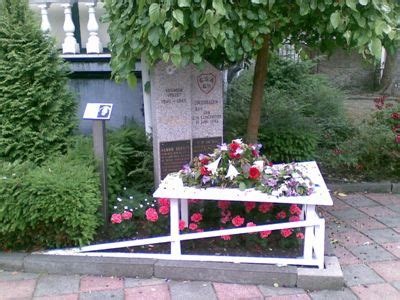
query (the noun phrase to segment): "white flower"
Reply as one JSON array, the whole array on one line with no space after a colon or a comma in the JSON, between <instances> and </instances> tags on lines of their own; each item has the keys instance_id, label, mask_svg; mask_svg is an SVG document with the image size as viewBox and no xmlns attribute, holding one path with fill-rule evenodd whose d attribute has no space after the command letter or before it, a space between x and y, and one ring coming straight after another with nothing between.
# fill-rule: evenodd
<instances>
[{"instance_id":1,"label":"white flower","mask_svg":"<svg viewBox=\"0 0 400 300\"><path fill-rule=\"evenodd\" d=\"M264 171L266 175L267 174L272 174L273 172L271 167L269 166L267 166Z\"/></svg>"},{"instance_id":2,"label":"white flower","mask_svg":"<svg viewBox=\"0 0 400 300\"><path fill-rule=\"evenodd\" d=\"M119 197L117 197L117 201L121 202L123 200Z\"/></svg>"},{"instance_id":3,"label":"white flower","mask_svg":"<svg viewBox=\"0 0 400 300\"><path fill-rule=\"evenodd\" d=\"M279 190L273 190L271 194L273 196L278 196L276 197L280 196L280 194Z\"/></svg>"},{"instance_id":4,"label":"white flower","mask_svg":"<svg viewBox=\"0 0 400 300\"><path fill-rule=\"evenodd\" d=\"M227 151L228 149L227 144L226 143L222 143L224 144L220 145L219 149L220 147L220 151Z\"/></svg>"},{"instance_id":5,"label":"white flower","mask_svg":"<svg viewBox=\"0 0 400 300\"><path fill-rule=\"evenodd\" d=\"M144 198L145 202L149 202L148 201L147 197L145 200Z\"/></svg>"},{"instance_id":6,"label":"white flower","mask_svg":"<svg viewBox=\"0 0 400 300\"><path fill-rule=\"evenodd\" d=\"M127 210L128 208L128 206L124 206L124 209Z\"/></svg>"},{"instance_id":7,"label":"white flower","mask_svg":"<svg viewBox=\"0 0 400 300\"><path fill-rule=\"evenodd\" d=\"M129 199L132 200L133 198L133 196L129 196Z\"/></svg>"},{"instance_id":8,"label":"white flower","mask_svg":"<svg viewBox=\"0 0 400 300\"><path fill-rule=\"evenodd\" d=\"M143 206L141 203L140 205L141 209Z\"/></svg>"},{"instance_id":9,"label":"white flower","mask_svg":"<svg viewBox=\"0 0 400 300\"><path fill-rule=\"evenodd\" d=\"M218 158L218 159L211 163L205 166L209 172L210 171L214 176L217 172L218 166L221 159L221 157Z\"/></svg>"},{"instance_id":10,"label":"white flower","mask_svg":"<svg viewBox=\"0 0 400 300\"><path fill-rule=\"evenodd\" d=\"M243 144L242 139L236 139L231 142L233 142L238 144L242 144L242 142Z\"/></svg>"},{"instance_id":11,"label":"white flower","mask_svg":"<svg viewBox=\"0 0 400 300\"><path fill-rule=\"evenodd\" d=\"M125 188L124 186L123 190L127 190L126 186Z\"/></svg>"},{"instance_id":12,"label":"white flower","mask_svg":"<svg viewBox=\"0 0 400 300\"><path fill-rule=\"evenodd\" d=\"M230 180L231 180L237 176L239 174L240 174L237 170L231 163L229 160L229 165L227 173L228 174L224 177L226 178L230 178Z\"/></svg>"},{"instance_id":13,"label":"white flower","mask_svg":"<svg viewBox=\"0 0 400 300\"><path fill-rule=\"evenodd\" d=\"M112 207L115 209L117 209L117 206Z\"/></svg>"},{"instance_id":14,"label":"white flower","mask_svg":"<svg viewBox=\"0 0 400 300\"><path fill-rule=\"evenodd\" d=\"M237 148L235 152L235 154L242 154L243 153L243 149L239 148Z\"/></svg>"},{"instance_id":15,"label":"white flower","mask_svg":"<svg viewBox=\"0 0 400 300\"><path fill-rule=\"evenodd\" d=\"M257 167L257 168L261 173L264 167L264 161L260 160L259 161L255 161L253 164L253 166Z\"/></svg>"},{"instance_id":16,"label":"white flower","mask_svg":"<svg viewBox=\"0 0 400 300\"><path fill-rule=\"evenodd\" d=\"M151 207L154 207L154 204L151 204Z\"/></svg>"}]
</instances>

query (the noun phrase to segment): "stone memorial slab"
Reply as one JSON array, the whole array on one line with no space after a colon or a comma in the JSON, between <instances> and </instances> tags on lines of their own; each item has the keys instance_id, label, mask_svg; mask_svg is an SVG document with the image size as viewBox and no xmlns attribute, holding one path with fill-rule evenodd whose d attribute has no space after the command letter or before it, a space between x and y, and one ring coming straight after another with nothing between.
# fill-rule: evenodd
<instances>
[{"instance_id":1,"label":"stone memorial slab","mask_svg":"<svg viewBox=\"0 0 400 300\"><path fill-rule=\"evenodd\" d=\"M195 156L201 153L206 154L211 153L216 146L222 143L223 121L223 98L222 73L208 63L201 70L192 64L179 70L173 65L160 62L155 67L151 75L151 95L153 134L153 144L156 186L169 173L178 171Z\"/></svg>"}]
</instances>

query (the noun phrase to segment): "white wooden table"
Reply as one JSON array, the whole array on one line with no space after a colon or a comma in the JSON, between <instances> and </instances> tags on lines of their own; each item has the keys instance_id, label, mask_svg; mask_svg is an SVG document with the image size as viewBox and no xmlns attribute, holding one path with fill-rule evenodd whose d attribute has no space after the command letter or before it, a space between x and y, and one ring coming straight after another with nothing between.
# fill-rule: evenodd
<instances>
[{"instance_id":1,"label":"white wooden table","mask_svg":"<svg viewBox=\"0 0 400 300\"><path fill-rule=\"evenodd\" d=\"M309 196L287 197L276 197L251 189L246 190L215 188L200 189L192 187L184 187L182 183L178 177L170 175L165 178L154 194L154 198L169 198L171 203L170 212L170 236L165 236L94 245L64 250L54 250L46 252L50 254L125 257L137 257L163 259L207 261L246 263L262 263L284 265L303 265L324 267L324 254L325 220L316 214L316 205L332 205L333 203L325 183L315 162L305 162L297 164L304 170L303 174L309 177L315 185L313 194ZM297 204L302 204L301 221L280 223L202 232L196 233L180 233L179 226L179 219L188 220L188 199L217 200L263 202ZM259 232L269 230L278 230L286 228L305 228L303 256L294 258L264 257L232 256L193 255L181 254L181 242L183 241L228 235L243 234L251 232ZM160 243L171 243L171 253L167 254L143 253L100 252L104 250L155 244Z\"/></svg>"}]
</instances>

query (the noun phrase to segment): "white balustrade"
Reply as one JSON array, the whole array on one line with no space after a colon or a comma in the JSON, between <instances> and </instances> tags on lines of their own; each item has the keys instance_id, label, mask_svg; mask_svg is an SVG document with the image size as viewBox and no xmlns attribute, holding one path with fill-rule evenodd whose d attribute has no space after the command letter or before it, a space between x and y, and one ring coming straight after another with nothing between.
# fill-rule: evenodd
<instances>
[{"instance_id":1,"label":"white balustrade","mask_svg":"<svg viewBox=\"0 0 400 300\"><path fill-rule=\"evenodd\" d=\"M103 50L102 45L98 36L99 25L98 24L95 13L95 7L97 3L97 1L95 1L91 3L85 3L88 7L89 18L88 21L87 28L89 32L89 36L88 41L86 44L86 50L88 54L93 53L101 53Z\"/></svg>"},{"instance_id":2,"label":"white balustrade","mask_svg":"<svg viewBox=\"0 0 400 300\"><path fill-rule=\"evenodd\" d=\"M48 9L50 5L49 3L45 3L43 4L39 4L38 7L40 8L41 14L41 30L45 33L49 33L51 30L51 26L48 17Z\"/></svg>"},{"instance_id":3,"label":"white balustrade","mask_svg":"<svg viewBox=\"0 0 400 300\"><path fill-rule=\"evenodd\" d=\"M75 54L80 52L79 49L79 45L76 40L74 36L75 27L72 19L71 10L71 3L64 3L60 5L64 8L64 15L65 17L64 22L63 29L65 33L65 37L64 41L62 45L62 50L63 54Z\"/></svg>"}]
</instances>

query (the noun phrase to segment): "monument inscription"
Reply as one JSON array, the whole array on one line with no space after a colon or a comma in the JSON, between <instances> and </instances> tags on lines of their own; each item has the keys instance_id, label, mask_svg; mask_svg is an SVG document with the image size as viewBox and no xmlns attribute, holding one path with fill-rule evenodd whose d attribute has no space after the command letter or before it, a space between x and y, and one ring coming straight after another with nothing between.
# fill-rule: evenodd
<instances>
[{"instance_id":1,"label":"monument inscription","mask_svg":"<svg viewBox=\"0 0 400 300\"><path fill-rule=\"evenodd\" d=\"M191 157L191 144L189 139L184 141L164 142L160 142L160 158L161 178L163 178L170 173L181 169L183 165L190 161Z\"/></svg>"}]
</instances>

